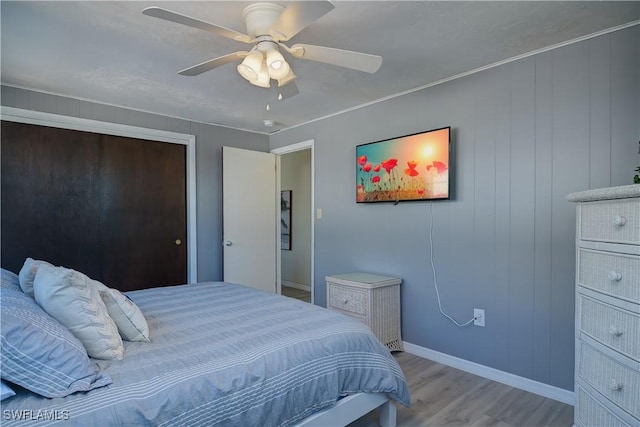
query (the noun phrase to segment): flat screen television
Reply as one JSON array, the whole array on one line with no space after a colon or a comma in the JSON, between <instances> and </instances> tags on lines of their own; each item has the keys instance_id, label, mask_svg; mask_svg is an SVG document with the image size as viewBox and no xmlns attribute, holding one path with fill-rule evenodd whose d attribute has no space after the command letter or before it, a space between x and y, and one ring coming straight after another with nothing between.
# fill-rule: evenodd
<instances>
[{"instance_id":1,"label":"flat screen television","mask_svg":"<svg viewBox=\"0 0 640 427\"><path fill-rule=\"evenodd\" d=\"M450 191L450 126L356 146L356 203L391 202L448 199Z\"/></svg>"}]
</instances>

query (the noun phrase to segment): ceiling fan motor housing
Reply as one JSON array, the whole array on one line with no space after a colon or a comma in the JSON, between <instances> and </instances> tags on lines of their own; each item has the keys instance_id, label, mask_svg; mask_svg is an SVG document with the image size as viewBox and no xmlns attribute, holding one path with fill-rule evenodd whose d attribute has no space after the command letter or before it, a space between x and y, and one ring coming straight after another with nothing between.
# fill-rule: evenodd
<instances>
[{"instance_id":1,"label":"ceiling fan motor housing","mask_svg":"<svg viewBox=\"0 0 640 427\"><path fill-rule=\"evenodd\" d=\"M260 2L248 6L243 10L242 15L245 21L247 34L253 38L261 36L269 35L271 29L279 18L285 7L276 4L264 2Z\"/></svg>"}]
</instances>

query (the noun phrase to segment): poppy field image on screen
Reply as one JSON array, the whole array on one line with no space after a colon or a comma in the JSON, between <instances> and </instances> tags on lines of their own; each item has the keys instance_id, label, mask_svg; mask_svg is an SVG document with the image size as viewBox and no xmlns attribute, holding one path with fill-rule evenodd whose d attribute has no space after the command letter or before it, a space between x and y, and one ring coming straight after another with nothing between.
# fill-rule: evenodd
<instances>
[{"instance_id":1,"label":"poppy field image on screen","mask_svg":"<svg viewBox=\"0 0 640 427\"><path fill-rule=\"evenodd\" d=\"M356 151L356 199L358 203L443 199L449 199L449 157L450 127L438 129L357 146Z\"/></svg>"}]
</instances>

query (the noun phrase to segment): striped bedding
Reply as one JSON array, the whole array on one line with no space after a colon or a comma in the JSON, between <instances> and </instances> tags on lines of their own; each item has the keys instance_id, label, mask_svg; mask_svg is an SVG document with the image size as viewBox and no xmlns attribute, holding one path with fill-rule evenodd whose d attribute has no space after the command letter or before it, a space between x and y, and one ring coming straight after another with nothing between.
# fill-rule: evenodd
<instances>
[{"instance_id":1,"label":"striped bedding","mask_svg":"<svg viewBox=\"0 0 640 427\"><path fill-rule=\"evenodd\" d=\"M2 404L3 426L48 425L107 426L290 426L318 410L333 404L342 396L359 392L383 392L404 405L409 405L408 388L402 372L395 360L362 322L294 299L271 295L245 287L221 282L204 283L142 290L127 293L145 315L151 331L151 343L125 342L125 359L118 361L95 361L113 378L113 384L84 393L77 393L64 398L46 399L24 390Z\"/></svg>"}]
</instances>

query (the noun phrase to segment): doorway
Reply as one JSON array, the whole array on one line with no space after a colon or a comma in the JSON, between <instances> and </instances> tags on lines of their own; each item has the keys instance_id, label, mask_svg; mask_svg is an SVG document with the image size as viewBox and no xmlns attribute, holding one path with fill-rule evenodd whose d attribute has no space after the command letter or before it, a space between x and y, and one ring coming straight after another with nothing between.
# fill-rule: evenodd
<instances>
[{"instance_id":1,"label":"doorway","mask_svg":"<svg viewBox=\"0 0 640 427\"><path fill-rule=\"evenodd\" d=\"M287 244L281 244L278 263L278 278L282 295L288 296L312 303L314 299L313 293L314 285L313 255L314 245L314 163L313 140L271 150L273 154L280 156L280 189L284 192L289 211L285 212L287 220L291 217L289 224L282 225L283 218L279 218L282 237Z\"/></svg>"}]
</instances>

